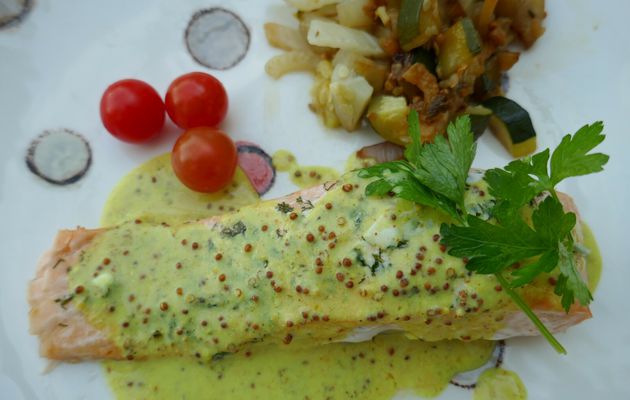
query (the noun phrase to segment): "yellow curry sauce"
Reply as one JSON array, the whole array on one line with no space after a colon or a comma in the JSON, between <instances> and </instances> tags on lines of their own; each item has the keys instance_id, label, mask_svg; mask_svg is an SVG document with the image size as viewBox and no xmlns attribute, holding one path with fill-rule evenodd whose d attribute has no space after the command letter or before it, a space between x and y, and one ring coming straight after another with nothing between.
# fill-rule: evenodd
<instances>
[{"instance_id":1,"label":"yellow curry sauce","mask_svg":"<svg viewBox=\"0 0 630 400\"><path fill-rule=\"evenodd\" d=\"M175 182L165 155L138 168L120 183L107 206L103 221L107 225L138 218L99 240L98 251L90 252L70 276L71 286L84 283L89 294L78 302L92 323L109 330L129 356L160 355L174 345L184 358L126 362L107 362L108 377L119 398L175 398L181 387L190 397L202 392L207 399L241 388L249 378L260 398L276 397L277 385L259 377L267 374L283 377L291 369L295 375L280 381L288 394L304 391L306 381L313 398L324 397L345 398L347 391L361 390L361 398L387 398L400 389L411 388L424 395L439 394L454 373L480 366L488 358L494 344L487 342L438 342L430 344L402 339L400 334L378 337L372 342L356 344L333 344L316 349L297 345L327 342L332 333L323 323L347 317L399 320L422 315L415 328L420 336L453 334L457 314L499 306L507 301L501 293L494 291L495 281L468 276L461 262L442 253L431 231L444 217L391 198L376 212L362 196L364 183L351 174L312 207L285 213L276 204L247 209L221 221L228 234L212 234L208 228L193 224L173 226L178 220L193 219L220 213L219 205L238 208L248 201L239 196L232 207L225 198L198 198L179 214L178 203L167 199L188 197L187 189ZM452 299L446 283L473 294L483 292L485 303L471 301L453 307L454 322L429 327L432 314L450 314ZM393 377L390 384L367 390L362 383L375 369L357 362L351 369L342 361L360 353L379 364L378 375ZM245 177L239 174L231 190L255 196ZM392 270L373 278L372 271L388 270L387 265L407 265L410 258L418 261L407 271ZM482 186L473 186L467 201L473 208L481 204ZM357 243L354 232L361 228L382 238ZM293 268L273 270L274 264L289 254L295 261ZM314 377L311 368L345 378L330 382L326 376ZM412 367L400 366L393 360L405 352ZM95 279L91 267L100 266L106 257L110 262ZM310 279L320 266L331 278ZM138 204L136 210L150 210L157 218L145 213L135 214L127 204ZM294 342L288 351L265 345L288 343ZM169 222L161 229L151 229L148 222ZM421 211L428 217L419 223L411 216ZM321 258L312 256L315 245L324 248ZM286 236L280 235L288 224L295 224ZM134 266L112 271L117 263ZM442 352L452 354L458 362L442 357ZM312 368L292 367L306 361ZM376 248L383 252L377 257L369 252ZM295 302L304 310L295 315ZM198 378L181 381L183 374ZM239 352L223 358L227 350ZM400 300L417 295L413 302ZM253 392L237 392L249 398ZM263 344L250 344L263 338ZM414 248L412 256L405 249ZM350 257L351 266L343 261Z\"/></svg>"}]
</instances>

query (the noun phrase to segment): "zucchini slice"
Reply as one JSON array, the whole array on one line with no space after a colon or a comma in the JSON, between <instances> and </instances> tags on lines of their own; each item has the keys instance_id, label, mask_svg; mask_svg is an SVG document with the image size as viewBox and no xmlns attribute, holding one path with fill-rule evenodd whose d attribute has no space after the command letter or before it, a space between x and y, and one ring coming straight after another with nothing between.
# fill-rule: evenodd
<instances>
[{"instance_id":1,"label":"zucchini slice","mask_svg":"<svg viewBox=\"0 0 630 400\"><path fill-rule=\"evenodd\" d=\"M465 35L467 47L472 54L478 54L482 50L481 40L478 33L475 28L470 18L465 18L461 20L462 27Z\"/></svg>"},{"instance_id":2,"label":"zucchini slice","mask_svg":"<svg viewBox=\"0 0 630 400\"><path fill-rule=\"evenodd\" d=\"M423 0L402 0L397 24L400 43L403 45L410 43L420 34L420 17L422 10Z\"/></svg>"},{"instance_id":3,"label":"zucchini slice","mask_svg":"<svg viewBox=\"0 0 630 400\"><path fill-rule=\"evenodd\" d=\"M446 79L461 68L466 67L481 50L481 41L478 34L469 18L464 18L454 24L443 34L443 38L439 48L438 66L437 69L440 78Z\"/></svg>"},{"instance_id":4,"label":"zucchini slice","mask_svg":"<svg viewBox=\"0 0 630 400\"><path fill-rule=\"evenodd\" d=\"M511 100L501 96L497 96L488 99L481 104L494 112L489 121L490 127L494 134L508 151L516 158L522 157L531 153L536 149L536 134L529 113L517 103Z\"/></svg>"},{"instance_id":5,"label":"zucchini slice","mask_svg":"<svg viewBox=\"0 0 630 400\"><path fill-rule=\"evenodd\" d=\"M486 115L474 115L469 115L471 124L471 129L474 135L474 139L477 140L485 131L488 127L490 118L492 116Z\"/></svg>"},{"instance_id":6,"label":"zucchini slice","mask_svg":"<svg viewBox=\"0 0 630 400\"><path fill-rule=\"evenodd\" d=\"M426 49L422 47L418 47L412 51L412 63L418 63L423 64L427 69L430 72L434 75L437 75L436 70L437 63L436 62L436 57L435 53L431 50Z\"/></svg>"},{"instance_id":7,"label":"zucchini slice","mask_svg":"<svg viewBox=\"0 0 630 400\"><path fill-rule=\"evenodd\" d=\"M409 111L406 99L401 96L390 96L380 95L374 97L369 104L367 112L367 118L374 130L385 139L396 144L405 145L409 144L410 140L407 130L407 118Z\"/></svg>"},{"instance_id":8,"label":"zucchini slice","mask_svg":"<svg viewBox=\"0 0 630 400\"><path fill-rule=\"evenodd\" d=\"M439 5L437 0L402 0L397 25L399 39L402 49L407 52L424 44L441 31L442 27L442 22L440 14Z\"/></svg>"},{"instance_id":9,"label":"zucchini slice","mask_svg":"<svg viewBox=\"0 0 630 400\"><path fill-rule=\"evenodd\" d=\"M476 79L474 92L477 99L480 100L501 94L500 88L502 75L498 67L498 64L496 56L491 56L485 63L485 68L483 73Z\"/></svg>"},{"instance_id":10,"label":"zucchini slice","mask_svg":"<svg viewBox=\"0 0 630 400\"><path fill-rule=\"evenodd\" d=\"M476 105L474 106L470 106L465 109L464 114L468 114L470 119L471 125L471 129L474 135L476 141L485 131L488 127L489 123L489 120L492 115L492 110L489 109L480 105Z\"/></svg>"}]
</instances>

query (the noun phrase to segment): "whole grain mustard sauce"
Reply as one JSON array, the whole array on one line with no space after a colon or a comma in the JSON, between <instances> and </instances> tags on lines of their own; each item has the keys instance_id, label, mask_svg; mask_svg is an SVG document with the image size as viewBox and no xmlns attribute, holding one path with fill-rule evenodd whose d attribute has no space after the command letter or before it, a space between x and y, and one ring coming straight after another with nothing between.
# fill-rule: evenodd
<instances>
[{"instance_id":1,"label":"whole grain mustard sauce","mask_svg":"<svg viewBox=\"0 0 630 400\"><path fill-rule=\"evenodd\" d=\"M473 400L488 400L495 399L518 400L527 400L527 391L523 383L519 377L515 372L499 368L488 368L480 375L473 393Z\"/></svg>"},{"instance_id":2,"label":"whole grain mustard sauce","mask_svg":"<svg viewBox=\"0 0 630 400\"><path fill-rule=\"evenodd\" d=\"M406 388L421 396L439 395L454 374L484 365L495 344L487 341L410 341L406 337L473 339L500 327L500 320L483 318L485 309L510 309L511 304L491 278L467 274L462 261L446 255L435 236L444 216L397 199L366 199L362 193L367 182L350 173L315 204L304 203L290 211L280 204L265 202L251 208L240 208L258 198L241 172L224 195L191 195L170 172L168 154L140 166L120 182L107 203L102 221L105 226L120 225L101 236L70 275L70 289L80 285L86 287L76 302L93 324L107 331L129 358L171 356L143 361L105 363L108 379L117 398L345 398L384 399ZM407 333L384 334L364 343L335 343L317 347L312 346L344 339L361 320L404 326ZM467 205L481 213L488 197L482 180L468 190ZM471 337L460 337L459 315L479 314L480 332L465 330ZM235 210L214 227L180 222L228 211Z\"/></svg>"},{"instance_id":3,"label":"whole grain mustard sauce","mask_svg":"<svg viewBox=\"0 0 630 400\"><path fill-rule=\"evenodd\" d=\"M300 188L308 188L329 181L338 180L339 174L337 170L331 167L315 166L305 166L299 165L294 154L286 150L280 150L272 155L273 164L277 171L287 173L292 183Z\"/></svg>"}]
</instances>

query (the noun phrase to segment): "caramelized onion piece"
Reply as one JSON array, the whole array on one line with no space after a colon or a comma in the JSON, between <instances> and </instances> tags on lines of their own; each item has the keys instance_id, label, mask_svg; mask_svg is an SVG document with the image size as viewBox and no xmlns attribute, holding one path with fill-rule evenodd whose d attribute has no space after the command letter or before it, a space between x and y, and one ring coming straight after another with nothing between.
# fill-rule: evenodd
<instances>
[{"instance_id":1,"label":"caramelized onion piece","mask_svg":"<svg viewBox=\"0 0 630 400\"><path fill-rule=\"evenodd\" d=\"M371 158L375 160L379 163L403 159L404 155L404 147L390 142L382 142L380 143L364 147L357 152L357 156L360 158Z\"/></svg>"}]
</instances>

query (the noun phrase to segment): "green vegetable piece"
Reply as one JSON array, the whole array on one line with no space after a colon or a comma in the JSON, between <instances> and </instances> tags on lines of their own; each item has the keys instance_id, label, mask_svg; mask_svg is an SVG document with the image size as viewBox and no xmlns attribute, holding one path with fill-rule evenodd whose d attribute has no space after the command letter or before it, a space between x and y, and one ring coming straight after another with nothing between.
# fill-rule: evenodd
<instances>
[{"instance_id":1,"label":"green vegetable piece","mask_svg":"<svg viewBox=\"0 0 630 400\"><path fill-rule=\"evenodd\" d=\"M424 0L402 0L397 24L399 39L402 45L410 42L420 34L419 24L420 18Z\"/></svg>"},{"instance_id":2,"label":"green vegetable piece","mask_svg":"<svg viewBox=\"0 0 630 400\"><path fill-rule=\"evenodd\" d=\"M430 72L434 75L437 75L436 69L437 65L437 61L436 56L434 51L426 49L422 47L418 47L411 52L412 56L412 63L418 63L423 64L427 69Z\"/></svg>"},{"instance_id":3,"label":"green vegetable piece","mask_svg":"<svg viewBox=\"0 0 630 400\"><path fill-rule=\"evenodd\" d=\"M473 115L469 115L471 125L471 129L474 135L474 139L477 140L484 133L488 126L489 120L489 116L479 115Z\"/></svg>"},{"instance_id":4,"label":"green vegetable piece","mask_svg":"<svg viewBox=\"0 0 630 400\"><path fill-rule=\"evenodd\" d=\"M470 18L465 18L461 20L462 25L465 35L467 47L472 54L476 54L480 53L482 49L482 45L480 37L472 22Z\"/></svg>"},{"instance_id":5,"label":"green vegetable piece","mask_svg":"<svg viewBox=\"0 0 630 400\"><path fill-rule=\"evenodd\" d=\"M494 116L500 120L506 127L509 132L510 140L515 144L521 143L531 138L537 136L528 112L516 102L501 96L495 96L484 101L482 104L493 111Z\"/></svg>"},{"instance_id":6,"label":"green vegetable piece","mask_svg":"<svg viewBox=\"0 0 630 400\"><path fill-rule=\"evenodd\" d=\"M561 244L559 248L560 261L558 265L561 274L560 274L554 291L556 295L562 296L561 302L564 308L567 312L574 303L575 297L580 304L587 305L593 299L586 282L582 280L574 263L573 250L573 243L571 239L567 245Z\"/></svg>"},{"instance_id":7,"label":"green vegetable piece","mask_svg":"<svg viewBox=\"0 0 630 400\"><path fill-rule=\"evenodd\" d=\"M405 156L415 157L415 167L414 176L423 184L433 191L450 200L465 213L464 198L466 186L466 180L476 152L476 145L470 129L470 119L466 116L460 117L447 126L448 141L441 135L436 136L433 143L428 143L422 146L420 144L420 133L417 113L413 110L410 114L409 120L410 134L412 138L411 152L406 152Z\"/></svg>"},{"instance_id":8,"label":"green vegetable piece","mask_svg":"<svg viewBox=\"0 0 630 400\"><path fill-rule=\"evenodd\" d=\"M442 243L449 246L449 254L462 258L465 257L469 258L467 269L483 274L493 274L499 272L517 262L527 258L536 256L549 250L549 245L531 228L520 218L513 214L508 214L504 220L502 225L490 223L472 215L468 215L468 226L442 225L440 232L442 239Z\"/></svg>"}]
</instances>

